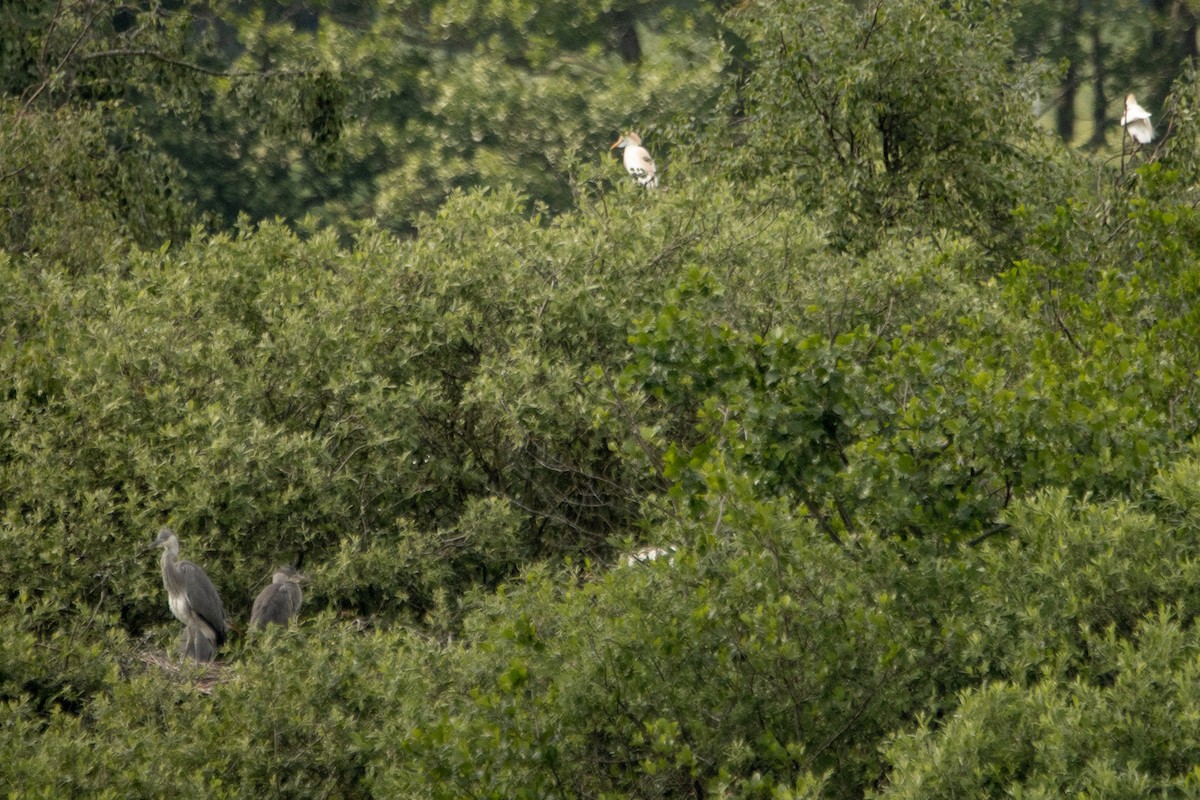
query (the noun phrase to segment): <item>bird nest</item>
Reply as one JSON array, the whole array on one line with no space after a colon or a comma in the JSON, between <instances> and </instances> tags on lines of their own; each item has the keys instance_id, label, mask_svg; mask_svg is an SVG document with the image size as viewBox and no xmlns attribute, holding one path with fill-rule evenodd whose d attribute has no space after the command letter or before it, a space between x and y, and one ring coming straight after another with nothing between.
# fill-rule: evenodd
<instances>
[{"instance_id":1,"label":"bird nest","mask_svg":"<svg viewBox=\"0 0 1200 800\"><path fill-rule=\"evenodd\" d=\"M216 685L233 680L234 674L227 665L218 662L200 663L185 659L172 659L166 652L159 650L145 650L139 654L139 661L149 667L154 668L178 681L191 683L197 691L203 694L211 694Z\"/></svg>"}]
</instances>

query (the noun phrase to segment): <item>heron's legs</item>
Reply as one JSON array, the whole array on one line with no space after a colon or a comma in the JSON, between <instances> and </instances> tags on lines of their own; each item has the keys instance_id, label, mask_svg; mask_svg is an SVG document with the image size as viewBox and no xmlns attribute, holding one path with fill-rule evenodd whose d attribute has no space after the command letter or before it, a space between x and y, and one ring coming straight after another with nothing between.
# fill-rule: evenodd
<instances>
[{"instance_id":1,"label":"heron's legs","mask_svg":"<svg viewBox=\"0 0 1200 800\"><path fill-rule=\"evenodd\" d=\"M185 626L181 635L180 652L181 659L186 659L191 657L193 633L191 626Z\"/></svg>"},{"instance_id":2,"label":"heron's legs","mask_svg":"<svg viewBox=\"0 0 1200 800\"><path fill-rule=\"evenodd\" d=\"M192 625L185 625L181 640L181 657L199 662L208 662L214 660L216 655L216 650L212 636L208 635L207 631Z\"/></svg>"}]
</instances>

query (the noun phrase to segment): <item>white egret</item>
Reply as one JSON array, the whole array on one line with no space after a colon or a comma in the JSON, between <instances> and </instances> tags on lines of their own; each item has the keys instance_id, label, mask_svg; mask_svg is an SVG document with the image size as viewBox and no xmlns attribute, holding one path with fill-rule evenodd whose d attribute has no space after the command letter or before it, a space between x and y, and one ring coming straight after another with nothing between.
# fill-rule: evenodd
<instances>
[{"instance_id":1,"label":"white egret","mask_svg":"<svg viewBox=\"0 0 1200 800\"><path fill-rule=\"evenodd\" d=\"M640 136L635 132L631 131L620 136L610 149L622 148L623 152L623 163L628 173L642 186L654 189L658 184L657 171L655 163L648 151L642 146Z\"/></svg>"},{"instance_id":2,"label":"white egret","mask_svg":"<svg viewBox=\"0 0 1200 800\"><path fill-rule=\"evenodd\" d=\"M1139 144L1148 144L1153 140L1154 136L1153 126L1150 119L1151 115L1137 102L1133 93L1128 93L1125 99L1125 110L1120 122L1126 129L1133 140Z\"/></svg>"},{"instance_id":3,"label":"white egret","mask_svg":"<svg viewBox=\"0 0 1200 800\"><path fill-rule=\"evenodd\" d=\"M626 555L624 560L625 566L634 566L640 563L647 563L656 560L661 557L669 557L669 563L674 564L674 559L672 555L677 549L673 546L662 547L652 546L648 546Z\"/></svg>"}]
</instances>

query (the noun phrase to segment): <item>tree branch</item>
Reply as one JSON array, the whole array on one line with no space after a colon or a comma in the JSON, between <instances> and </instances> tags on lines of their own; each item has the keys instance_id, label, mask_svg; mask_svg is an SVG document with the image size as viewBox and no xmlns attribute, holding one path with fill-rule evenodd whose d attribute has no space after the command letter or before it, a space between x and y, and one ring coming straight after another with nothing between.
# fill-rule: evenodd
<instances>
[{"instance_id":1,"label":"tree branch","mask_svg":"<svg viewBox=\"0 0 1200 800\"><path fill-rule=\"evenodd\" d=\"M209 68L195 63L173 58L155 50L140 48L116 49L88 53L80 56L78 60L87 61L108 58L133 57L145 57L166 64L199 73L216 77L269 77L279 75L301 74L295 70L263 71L221 70Z\"/></svg>"},{"instance_id":2,"label":"tree branch","mask_svg":"<svg viewBox=\"0 0 1200 800\"><path fill-rule=\"evenodd\" d=\"M968 541L968 546L973 547L977 546L989 538L1000 533L1007 532L1011 526L1007 523L1000 522L994 524L985 530L978 536Z\"/></svg>"},{"instance_id":3,"label":"tree branch","mask_svg":"<svg viewBox=\"0 0 1200 800\"><path fill-rule=\"evenodd\" d=\"M50 36L57 24L62 10L60 2L56 7L51 24L44 38L39 56L38 70L42 80L30 97L22 103L22 111L28 110L51 82L46 70L45 59L47 55ZM61 70L77 49L82 44L101 13L97 11L83 26L78 35L57 64L54 71Z\"/></svg>"}]
</instances>

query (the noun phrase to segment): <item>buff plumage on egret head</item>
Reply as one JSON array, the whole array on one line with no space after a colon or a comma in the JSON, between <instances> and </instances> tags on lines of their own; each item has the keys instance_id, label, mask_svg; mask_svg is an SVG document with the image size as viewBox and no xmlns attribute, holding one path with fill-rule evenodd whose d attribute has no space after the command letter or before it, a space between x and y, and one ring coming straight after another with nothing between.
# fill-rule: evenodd
<instances>
[{"instance_id":1,"label":"buff plumage on egret head","mask_svg":"<svg viewBox=\"0 0 1200 800\"><path fill-rule=\"evenodd\" d=\"M1155 134L1151 120L1151 114L1138 103L1133 93L1128 93L1125 99L1125 110L1120 122L1126 129L1133 140L1139 144L1149 144L1153 139Z\"/></svg>"},{"instance_id":2,"label":"buff plumage on egret head","mask_svg":"<svg viewBox=\"0 0 1200 800\"><path fill-rule=\"evenodd\" d=\"M657 169L654 161L646 148L642 146L641 137L635 132L631 131L620 136L616 142L611 146L610 150L619 148L623 150L623 163L628 173L642 186L654 189L658 184Z\"/></svg>"}]
</instances>

